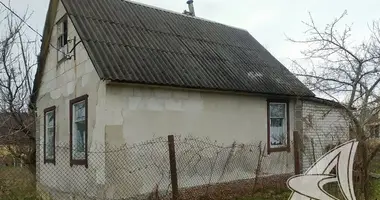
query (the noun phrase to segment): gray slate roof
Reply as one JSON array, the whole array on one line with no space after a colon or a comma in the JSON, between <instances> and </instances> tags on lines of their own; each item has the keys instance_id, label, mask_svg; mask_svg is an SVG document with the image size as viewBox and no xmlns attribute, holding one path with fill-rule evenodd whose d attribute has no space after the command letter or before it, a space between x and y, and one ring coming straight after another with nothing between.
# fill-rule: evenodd
<instances>
[{"instance_id":1,"label":"gray slate roof","mask_svg":"<svg viewBox=\"0 0 380 200\"><path fill-rule=\"evenodd\" d=\"M307 96L315 95L307 88L257 41L245 30L235 28L201 19L121 0L62 0L65 7L101 79L123 82L181 87L255 93Z\"/></svg>"}]
</instances>

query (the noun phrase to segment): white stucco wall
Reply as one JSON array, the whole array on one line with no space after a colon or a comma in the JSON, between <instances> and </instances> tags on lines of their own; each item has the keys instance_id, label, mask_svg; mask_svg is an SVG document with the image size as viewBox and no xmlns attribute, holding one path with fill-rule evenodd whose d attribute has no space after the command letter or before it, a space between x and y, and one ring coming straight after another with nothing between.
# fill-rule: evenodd
<instances>
[{"instance_id":1,"label":"white stucco wall","mask_svg":"<svg viewBox=\"0 0 380 200\"><path fill-rule=\"evenodd\" d=\"M111 145L133 144L142 142L157 137L167 138L168 135L192 136L202 140L206 138L212 143L231 146L234 141L240 144L249 144L253 145L234 149L234 159L226 172L222 172L231 149L224 150L217 155L214 150L202 151L199 163L195 164L190 158L195 155L197 150L206 147L197 142L193 145L178 143L177 148L177 168L182 170L179 176L179 187L189 187L208 183L208 181L215 182L222 182L240 179L253 178L257 163L259 151L258 146L261 140L263 148L267 143L267 98L232 94L210 93L184 90L155 88L121 85L107 85L106 98L106 142ZM124 179L135 180L130 184L119 176L113 181L125 183L119 190L135 194L152 191L158 182L161 189L167 189L169 179L168 175L162 180L159 172L141 170L139 173L131 173ZM141 167L154 165L153 158L162 161L163 165L159 168L168 174L168 153L166 144L159 148L154 142L152 145L137 151L140 159L133 160L134 156L129 154L130 162L123 162L126 171ZM293 173L294 167L293 152L281 152L268 154L265 150L261 175ZM293 133L294 121L294 104L293 100L290 104L290 132ZM108 165L121 162L111 154L105 158ZM206 163L215 160L216 166ZM192 165L199 169L195 174ZM151 155L151 159L143 159ZM111 170L106 173L112 174Z\"/></svg>"},{"instance_id":2,"label":"white stucco wall","mask_svg":"<svg viewBox=\"0 0 380 200\"><path fill-rule=\"evenodd\" d=\"M88 100L88 147L90 151L95 148L99 151L101 146L104 145L104 126L102 118L103 107L105 98L105 86L104 82L100 80L81 42L76 48L76 60L73 58L58 65L57 60L57 50L50 47L47 55L45 67L43 73L41 86L39 90L37 102L37 114L39 118L38 126L40 143L38 155L38 178L41 184L50 191L55 190L59 192L83 193L92 196L99 192L98 185L104 184L104 155L98 155L89 154L89 168L87 169L83 166L76 166L70 167L69 146L69 101L75 98L86 94L89 95ZM44 109L56 105L56 165L43 163L44 117ZM72 39L76 36L77 43L80 39L70 19L68 21L68 40ZM57 22L66 12L60 1L55 21ZM55 25L51 37L51 44L56 44L57 38L57 28ZM69 45L69 50L74 46L73 41ZM60 196L64 199L70 196Z\"/></svg>"},{"instance_id":3,"label":"white stucco wall","mask_svg":"<svg viewBox=\"0 0 380 200\"><path fill-rule=\"evenodd\" d=\"M304 171L309 167L324 154L327 145L333 145L338 143L347 141L349 137L349 122L347 116L344 115L343 109L336 108L326 105L309 101L303 101L303 142L304 148L302 154L302 167Z\"/></svg>"}]
</instances>

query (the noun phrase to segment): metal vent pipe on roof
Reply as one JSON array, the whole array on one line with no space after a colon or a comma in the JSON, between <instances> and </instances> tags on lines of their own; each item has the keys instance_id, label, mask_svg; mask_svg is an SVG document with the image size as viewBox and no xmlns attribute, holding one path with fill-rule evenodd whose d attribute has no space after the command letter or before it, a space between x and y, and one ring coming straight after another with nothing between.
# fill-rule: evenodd
<instances>
[{"instance_id":1,"label":"metal vent pipe on roof","mask_svg":"<svg viewBox=\"0 0 380 200\"><path fill-rule=\"evenodd\" d=\"M189 13L188 14L192 16L195 16L194 5L193 4L193 0L188 0L187 2L189 9Z\"/></svg>"}]
</instances>

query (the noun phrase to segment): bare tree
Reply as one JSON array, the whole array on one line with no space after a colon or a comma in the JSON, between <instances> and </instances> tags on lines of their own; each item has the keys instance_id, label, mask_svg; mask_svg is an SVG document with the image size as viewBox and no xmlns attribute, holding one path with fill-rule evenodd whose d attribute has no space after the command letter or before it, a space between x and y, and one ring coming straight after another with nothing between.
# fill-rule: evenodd
<instances>
[{"instance_id":1,"label":"bare tree","mask_svg":"<svg viewBox=\"0 0 380 200\"><path fill-rule=\"evenodd\" d=\"M341 26L342 20L347 14L346 10L342 15L337 18L323 28L318 28L310 13L309 22L303 22L307 29L305 33L307 36L305 40L297 40L289 38L290 41L307 45L307 49L301 52L306 60L312 65L302 66L299 62L294 61L295 66L294 71L312 90L325 95L336 101L340 102L345 108L345 112L348 116L351 122L352 137L359 141L358 151L360 160L361 184L365 199L369 199L368 168L370 161L380 148L371 148L375 150L369 151L370 135L367 127L371 119L378 116L379 111L380 93L379 89L380 83L380 21L373 21L369 28L370 37L361 41L354 41L352 37L351 26L347 25Z\"/></svg>"},{"instance_id":2,"label":"bare tree","mask_svg":"<svg viewBox=\"0 0 380 200\"><path fill-rule=\"evenodd\" d=\"M29 99L32 92L33 82L33 70L36 65L36 44L37 40L29 40L27 32L28 29L25 22L29 19L30 15L27 10L23 16L16 16L15 13L7 9L0 9L0 31L0 99L0 139L14 157L22 161L22 163L29 167L31 172L35 174L35 165L36 161L35 156L36 149L35 126L34 113L28 109Z\"/></svg>"}]
</instances>

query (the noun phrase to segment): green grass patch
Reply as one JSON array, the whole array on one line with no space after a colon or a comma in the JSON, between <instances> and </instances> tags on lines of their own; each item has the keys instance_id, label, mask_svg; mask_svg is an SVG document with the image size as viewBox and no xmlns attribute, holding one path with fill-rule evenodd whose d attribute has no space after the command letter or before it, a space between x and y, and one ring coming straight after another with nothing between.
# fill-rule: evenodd
<instances>
[{"instance_id":1,"label":"green grass patch","mask_svg":"<svg viewBox=\"0 0 380 200\"><path fill-rule=\"evenodd\" d=\"M372 178L370 183L371 199L380 199L380 179L378 179Z\"/></svg>"},{"instance_id":2,"label":"green grass patch","mask_svg":"<svg viewBox=\"0 0 380 200\"><path fill-rule=\"evenodd\" d=\"M380 162L377 158L376 160L372 160L372 162L370 164L369 170L370 172L380 174Z\"/></svg>"}]
</instances>

